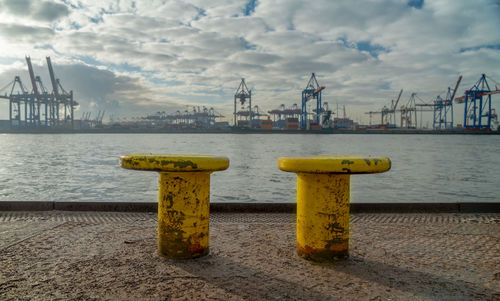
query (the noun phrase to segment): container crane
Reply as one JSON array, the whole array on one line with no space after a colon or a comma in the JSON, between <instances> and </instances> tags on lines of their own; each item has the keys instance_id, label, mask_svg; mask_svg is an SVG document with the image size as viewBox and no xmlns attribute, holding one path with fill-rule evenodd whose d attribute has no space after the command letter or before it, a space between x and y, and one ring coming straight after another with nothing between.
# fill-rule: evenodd
<instances>
[{"instance_id":1,"label":"container crane","mask_svg":"<svg viewBox=\"0 0 500 301\"><path fill-rule=\"evenodd\" d=\"M58 99L59 99L58 83L57 83L52 66L50 57L46 57L47 65L48 65L49 73L53 89L53 92L57 100Z\"/></svg>"},{"instance_id":2,"label":"container crane","mask_svg":"<svg viewBox=\"0 0 500 301\"><path fill-rule=\"evenodd\" d=\"M281 104L278 109L271 110L267 112L272 115L273 119L273 126L276 127L282 127L279 125L283 122L282 119L284 112L285 108L285 104Z\"/></svg>"},{"instance_id":3,"label":"container crane","mask_svg":"<svg viewBox=\"0 0 500 301\"><path fill-rule=\"evenodd\" d=\"M392 100L391 101L391 105L390 107L384 106L381 111L372 111L364 113L370 115L370 124L371 126L372 115L375 114L381 114L381 120L380 125L389 127L392 124L396 125L395 124L395 120L396 118L395 113L402 94L403 93L403 89L401 89L398 96L396 101Z\"/></svg>"},{"instance_id":4,"label":"container crane","mask_svg":"<svg viewBox=\"0 0 500 301\"><path fill-rule=\"evenodd\" d=\"M464 114L464 128L485 130L491 129L493 116L493 113L491 105L491 95L498 94L500 93L499 87L495 87L496 90L491 90L486 79L487 75L483 74L473 87L468 90L466 90L464 95L455 99L459 103L465 103Z\"/></svg>"},{"instance_id":5,"label":"container crane","mask_svg":"<svg viewBox=\"0 0 500 301\"><path fill-rule=\"evenodd\" d=\"M105 110L102 111L102 113L100 109L95 120L95 126L102 126L102 122L105 112Z\"/></svg>"},{"instance_id":6,"label":"container crane","mask_svg":"<svg viewBox=\"0 0 500 301\"><path fill-rule=\"evenodd\" d=\"M44 125L47 126L49 125L49 118L50 120L49 113L49 108L51 108L51 105L53 98L51 94L49 94L39 76L35 76L35 81L39 89L39 92L41 91L41 93L39 93L40 97L42 99L41 103L43 104L45 120Z\"/></svg>"},{"instance_id":7,"label":"container crane","mask_svg":"<svg viewBox=\"0 0 500 301\"><path fill-rule=\"evenodd\" d=\"M56 118L58 122L60 120L59 115L60 109L59 105L63 105L64 109L64 119L65 123L69 120L71 123L71 128L74 128L74 109L78 104L73 98L73 91L66 92L61 84L59 79L55 77L55 74L51 62L50 57L46 57L50 77L53 89L53 93L55 98L55 106L54 111L56 114Z\"/></svg>"},{"instance_id":8,"label":"container crane","mask_svg":"<svg viewBox=\"0 0 500 301\"><path fill-rule=\"evenodd\" d=\"M463 77L460 75L453 90L449 86L446 98L443 100L439 95L434 102L434 112L433 129L440 129L444 127L446 129L453 129L453 101L457 90Z\"/></svg>"},{"instance_id":9,"label":"container crane","mask_svg":"<svg viewBox=\"0 0 500 301\"><path fill-rule=\"evenodd\" d=\"M19 76L15 76L14 80L12 81L0 90L1 92L11 85L10 94L0 95L0 98L9 99L9 127L18 127L27 126L28 120L28 107L31 111L32 107L33 106L29 105L32 99L25 88ZM24 125L22 122L22 107L24 104ZM16 86L18 87L16 90Z\"/></svg>"},{"instance_id":10,"label":"container crane","mask_svg":"<svg viewBox=\"0 0 500 301\"><path fill-rule=\"evenodd\" d=\"M66 92L62 87L58 79L55 78L49 56L47 59L53 90L52 92L46 90L39 76L35 76L30 56L25 57L27 63L29 75L32 87L31 93L25 90L19 76L16 76L12 84L11 95L0 97L9 99L9 117L11 127L51 127L59 125L59 105L63 103L65 112L65 124L69 119L71 122L71 127L73 128L74 107L79 104L73 100L73 92ZM41 108L45 113L44 126L41 122ZM21 92L13 93L17 85L21 88ZM24 122L22 122L22 108L24 105ZM66 114L69 109L70 115Z\"/></svg>"},{"instance_id":11,"label":"container crane","mask_svg":"<svg viewBox=\"0 0 500 301\"><path fill-rule=\"evenodd\" d=\"M412 93L406 105L402 105L399 110L401 114L401 120L400 127L403 128L417 128L417 110L416 105L417 107L416 101L415 99L417 94L416 93Z\"/></svg>"},{"instance_id":12,"label":"container crane","mask_svg":"<svg viewBox=\"0 0 500 301\"><path fill-rule=\"evenodd\" d=\"M402 88L397 98L396 102L392 101L391 109L386 113L386 116L388 116L387 124L390 124L391 119L392 120L394 125L396 122L396 114L395 114L397 106L400 100L401 96L403 92L403 90ZM392 119L391 117L392 115Z\"/></svg>"},{"instance_id":13,"label":"container crane","mask_svg":"<svg viewBox=\"0 0 500 301\"><path fill-rule=\"evenodd\" d=\"M30 119L30 123L32 123L36 126L40 126L40 105L42 101L38 89L36 82L36 80L32 66L30 57L26 56L25 58L28 66L28 69L31 82L34 95L34 100L36 101L31 102L32 109L31 107L30 113L32 112L34 114L30 114Z\"/></svg>"},{"instance_id":14,"label":"container crane","mask_svg":"<svg viewBox=\"0 0 500 301\"><path fill-rule=\"evenodd\" d=\"M418 111L420 111L420 123L422 128L423 126L422 116L423 112L427 112L434 111L435 104L433 103L428 103L424 102L421 98L417 96L417 93L412 93L412 95L409 102L407 103L412 104L407 106L409 110L409 119L408 124L410 124L412 128L413 126L413 120L415 121L414 124L414 128L418 128L417 115ZM416 99L417 99L421 102L420 103L416 103ZM414 115L414 120L412 117L412 112ZM402 113L402 119L403 117L403 111Z\"/></svg>"},{"instance_id":15,"label":"container crane","mask_svg":"<svg viewBox=\"0 0 500 301\"><path fill-rule=\"evenodd\" d=\"M322 97L322 92L325 88L325 86L320 86L313 72L306 87L302 92L302 103L300 119L300 127L304 130L307 126L308 115L307 110L307 102L311 99L316 99L316 115L315 120L318 125L320 123L322 104L321 105Z\"/></svg>"},{"instance_id":16,"label":"container crane","mask_svg":"<svg viewBox=\"0 0 500 301\"><path fill-rule=\"evenodd\" d=\"M332 112L329 108L328 102L324 102L323 105L322 115L322 119L321 124L322 128L329 128L330 126Z\"/></svg>"},{"instance_id":17,"label":"container crane","mask_svg":"<svg viewBox=\"0 0 500 301\"><path fill-rule=\"evenodd\" d=\"M234 126L239 126L238 120L237 103L238 99L242 106L243 106L248 99L248 112L244 112L248 114L249 121L248 123L248 127L252 127L252 115L251 94L251 90L249 90L245 82L246 81L243 77L238 88L234 96Z\"/></svg>"}]
</instances>

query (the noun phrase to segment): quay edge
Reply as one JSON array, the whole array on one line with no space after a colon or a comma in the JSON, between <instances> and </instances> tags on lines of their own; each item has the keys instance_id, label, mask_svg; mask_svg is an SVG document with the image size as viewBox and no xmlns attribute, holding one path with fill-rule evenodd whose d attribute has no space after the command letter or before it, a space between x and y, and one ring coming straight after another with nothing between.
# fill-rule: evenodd
<instances>
[{"instance_id":1,"label":"quay edge","mask_svg":"<svg viewBox=\"0 0 500 301\"><path fill-rule=\"evenodd\" d=\"M354 203L350 204L350 212L353 213L500 213L500 203L491 202L469 203ZM64 211L89 211L112 212L157 212L157 202L146 202L142 203L134 202L46 202L2 201L0 204L0 211L49 211L53 210ZM210 204L210 212L241 213L296 213L296 203L229 203L215 202Z\"/></svg>"}]
</instances>

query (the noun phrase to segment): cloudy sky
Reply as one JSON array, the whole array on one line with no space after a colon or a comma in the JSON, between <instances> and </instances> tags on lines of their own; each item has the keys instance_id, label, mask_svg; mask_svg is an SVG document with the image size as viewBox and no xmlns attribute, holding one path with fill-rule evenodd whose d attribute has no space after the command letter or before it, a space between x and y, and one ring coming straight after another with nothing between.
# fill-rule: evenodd
<instances>
[{"instance_id":1,"label":"cloudy sky","mask_svg":"<svg viewBox=\"0 0 500 301\"><path fill-rule=\"evenodd\" d=\"M129 118L159 111L175 112L194 105L212 107L232 121L233 97L241 78L245 79L253 95L252 103L267 111L284 104L288 106L301 103L301 93L313 71L321 85L326 86L323 97L333 107L345 105L348 115L357 121L368 121L367 111L379 109L396 98L400 89L404 89L400 103L404 105L415 91L422 101L429 102L438 95L444 97L448 86L454 86L459 74L464 76L458 94L469 88L485 73L492 79L500 83L500 0L390 0L308 1L282 0L270 1L242 0L177 0L173 1L89 0L84 1L70 0L37 1L33 0L0 0L0 90L18 75L30 87L24 55L30 55L36 72L47 86L51 86L44 58L50 55L57 76L66 90L73 90L77 101L81 104L76 116L85 111L106 110L106 118ZM8 102L0 99L0 119L8 118ZM494 96L495 107L500 108L500 96Z\"/></svg>"}]
</instances>

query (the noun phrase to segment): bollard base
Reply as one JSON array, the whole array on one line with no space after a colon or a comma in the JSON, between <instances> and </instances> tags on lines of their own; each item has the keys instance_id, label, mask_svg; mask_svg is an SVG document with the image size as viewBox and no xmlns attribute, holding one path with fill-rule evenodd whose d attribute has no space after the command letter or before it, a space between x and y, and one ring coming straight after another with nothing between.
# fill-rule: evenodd
<instances>
[{"instance_id":1,"label":"bollard base","mask_svg":"<svg viewBox=\"0 0 500 301\"><path fill-rule=\"evenodd\" d=\"M297 248L297 254L302 258L306 260L314 262L327 264L328 263L333 263L347 259L348 259L349 255L348 248L342 249L321 249L303 248L298 245Z\"/></svg>"},{"instance_id":2,"label":"bollard base","mask_svg":"<svg viewBox=\"0 0 500 301\"><path fill-rule=\"evenodd\" d=\"M170 259L180 259L178 260L187 259L192 259L201 257L205 256L209 254L209 249L207 246L206 248L200 247L192 247L191 250L172 250L172 249L165 246L158 245L158 254L162 256L163 257Z\"/></svg>"}]
</instances>

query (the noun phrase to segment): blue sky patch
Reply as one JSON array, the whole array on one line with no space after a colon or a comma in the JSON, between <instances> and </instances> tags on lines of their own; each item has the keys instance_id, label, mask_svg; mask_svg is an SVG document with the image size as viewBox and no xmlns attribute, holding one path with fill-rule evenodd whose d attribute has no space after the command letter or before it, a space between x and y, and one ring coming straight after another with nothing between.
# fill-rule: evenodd
<instances>
[{"instance_id":1,"label":"blue sky patch","mask_svg":"<svg viewBox=\"0 0 500 301\"><path fill-rule=\"evenodd\" d=\"M379 89L384 90L390 90L391 88L390 83L386 83L386 84L379 86Z\"/></svg>"},{"instance_id":2,"label":"blue sky patch","mask_svg":"<svg viewBox=\"0 0 500 301\"><path fill-rule=\"evenodd\" d=\"M408 2L408 6L413 7L419 9L423 8L424 0L411 0L409 1Z\"/></svg>"},{"instance_id":3,"label":"blue sky patch","mask_svg":"<svg viewBox=\"0 0 500 301\"><path fill-rule=\"evenodd\" d=\"M89 20L93 23L97 24L103 21L103 18L102 17L96 18L91 18L93 17L89 18Z\"/></svg>"},{"instance_id":4,"label":"blue sky patch","mask_svg":"<svg viewBox=\"0 0 500 301\"><path fill-rule=\"evenodd\" d=\"M114 69L123 72L140 72L144 73L147 71L143 71L140 67L130 65L126 63L124 64L112 64L108 65L110 66Z\"/></svg>"},{"instance_id":5,"label":"blue sky patch","mask_svg":"<svg viewBox=\"0 0 500 301\"><path fill-rule=\"evenodd\" d=\"M340 41L342 41L345 46L349 48L353 48L357 49L361 51L367 51L372 56L375 58L378 58L379 53L383 52L386 53L390 53L389 49L387 49L379 45L369 43L371 42L369 41L350 42L345 39L346 38L341 38Z\"/></svg>"},{"instance_id":6,"label":"blue sky patch","mask_svg":"<svg viewBox=\"0 0 500 301\"><path fill-rule=\"evenodd\" d=\"M198 15L192 20L196 21L206 16L206 11L204 9L198 8Z\"/></svg>"},{"instance_id":7,"label":"blue sky patch","mask_svg":"<svg viewBox=\"0 0 500 301\"><path fill-rule=\"evenodd\" d=\"M256 0L250 0L246 5L244 12L245 17L246 16L250 16L255 10L256 4Z\"/></svg>"},{"instance_id":8,"label":"blue sky patch","mask_svg":"<svg viewBox=\"0 0 500 301\"><path fill-rule=\"evenodd\" d=\"M69 6L74 9L81 8L83 7L81 2L78 2L78 6L75 5L68 0L62 0L62 1L65 5Z\"/></svg>"},{"instance_id":9,"label":"blue sky patch","mask_svg":"<svg viewBox=\"0 0 500 301\"><path fill-rule=\"evenodd\" d=\"M78 30L82 27L80 25L75 22L71 22L71 28L74 29Z\"/></svg>"},{"instance_id":10,"label":"blue sky patch","mask_svg":"<svg viewBox=\"0 0 500 301\"><path fill-rule=\"evenodd\" d=\"M500 44L495 44L497 45L482 45L473 47L463 48L460 49L459 52L462 53L470 51L476 51L482 49L487 49L500 50Z\"/></svg>"},{"instance_id":11,"label":"blue sky patch","mask_svg":"<svg viewBox=\"0 0 500 301\"><path fill-rule=\"evenodd\" d=\"M256 45L252 44L245 39L246 38L241 37L239 38L244 44L245 49L250 50L254 50L258 47Z\"/></svg>"},{"instance_id":12,"label":"blue sky patch","mask_svg":"<svg viewBox=\"0 0 500 301\"><path fill-rule=\"evenodd\" d=\"M382 52L387 53L389 52L389 50L379 45L374 45L372 44L368 41L361 41L357 43L357 48L362 51L366 51L370 53L373 57L378 58L378 54Z\"/></svg>"}]
</instances>

